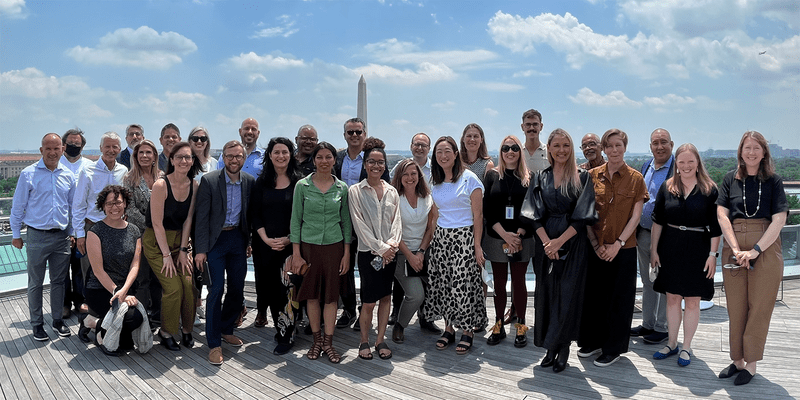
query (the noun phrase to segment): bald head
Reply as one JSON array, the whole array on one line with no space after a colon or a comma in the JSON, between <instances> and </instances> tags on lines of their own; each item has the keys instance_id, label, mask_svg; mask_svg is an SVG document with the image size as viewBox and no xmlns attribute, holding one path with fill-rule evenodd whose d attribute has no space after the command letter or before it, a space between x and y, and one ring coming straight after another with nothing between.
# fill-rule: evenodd
<instances>
[{"instance_id":1,"label":"bald head","mask_svg":"<svg viewBox=\"0 0 800 400\"><path fill-rule=\"evenodd\" d=\"M585 158L586 158L590 165L595 165L599 158L603 158L599 150L599 145L601 141L599 136L593 133L588 133L584 135L581 141L581 149Z\"/></svg>"},{"instance_id":2,"label":"bald head","mask_svg":"<svg viewBox=\"0 0 800 400\"><path fill-rule=\"evenodd\" d=\"M40 150L45 166L52 171L56 168L62 155L64 146L61 138L58 134L52 133L48 133L42 138Z\"/></svg>"},{"instance_id":3,"label":"bald head","mask_svg":"<svg viewBox=\"0 0 800 400\"><path fill-rule=\"evenodd\" d=\"M258 139L260 134L259 125L257 121L253 118L248 118L243 121L239 130L240 138L241 138L241 142L245 147L247 155L256 147L256 143Z\"/></svg>"},{"instance_id":4,"label":"bald head","mask_svg":"<svg viewBox=\"0 0 800 400\"><path fill-rule=\"evenodd\" d=\"M672 141L670 133L666 129L658 128L651 133L650 142L651 153L653 154L655 167L660 167L666 163L672 155L672 151L674 144Z\"/></svg>"}]
</instances>

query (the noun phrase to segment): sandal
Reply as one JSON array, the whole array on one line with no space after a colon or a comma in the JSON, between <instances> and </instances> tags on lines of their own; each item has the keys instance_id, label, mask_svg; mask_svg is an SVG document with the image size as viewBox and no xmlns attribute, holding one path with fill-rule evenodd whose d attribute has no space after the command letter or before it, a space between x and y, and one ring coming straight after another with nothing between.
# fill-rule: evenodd
<instances>
[{"instance_id":1,"label":"sandal","mask_svg":"<svg viewBox=\"0 0 800 400\"><path fill-rule=\"evenodd\" d=\"M382 342L378 344L377 343L375 347L378 352L379 357L384 360L388 360L388 359L392 358L392 352L388 346L385 342ZM381 353L382 350L386 350L390 352L387 354L385 353Z\"/></svg>"},{"instance_id":2,"label":"sandal","mask_svg":"<svg viewBox=\"0 0 800 400\"><path fill-rule=\"evenodd\" d=\"M307 354L307 359L314 360L318 359L322 350L322 345L323 339L321 331L316 331L318 332L313 332L313 343Z\"/></svg>"},{"instance_id":3,"label":"sandal","mask_svg":"<svg viewBox=\"0 0 800 400\"><path fill-rule=\"evenodd\" d=\"M358 357L365 360L372 360L373 356L369 343L365 342L364 342L359 345L358 352ZM361 351L365 351L363 350L369 350L369 351L366 355L362 355Z\"/></svg>"},{"instance_id":4,"label":"sandal","mask_svg":"<svg viewBox=\"0 0 800 400\"><path fill-rule=\"evenodd\" d=\"M469 336L465 334L463 334L459 342L456 346L456 353L459 355L464 355L468 353L471 349L473 340L473 336ZM466 343L460 343L464 341Z\"/></svg>"},{"instance_id":5,"label":"sandal","mask_svg":"<svg viewBox=\"0 0 800 400\"><path fill-rule=\"evenodd\" d=\"M653 358L658 360L665 359L669 357L678 353L679 351L678 347L676 344L675 348L671 348L668 344L664 349L658 351L653 354ZM665 353L661 352L666 349L669 352Z\"/></svg>"},{"instance_id":6,"label":"sandal","mask_svg":"<svg viewBox=\"0 0 800 400\"><path fill-rule=\"evenodd\" d=\"M678 365L683 367L687 366L691 363L692 353L685 349L682 349L679 354L679 358L677 359L677 363ZM684 352L685 353L687 358L683 358L683 357Z\"/></svg>"},{"instance_id":7,"label":"sandal","mask_svg":"<svg viewBox=\"0 0 800 400\"><path fill-rule=\"evenodd\" d=\"M332 344L333 335L329 335L325 334L322 344L321 351L326 354L330 362L336 364L340 363L342 358L340 354L336 351Z\"/></svg>"},{"instance_id":8,"label":"sandal","mask_svg":"<svg viewBox=\"0 0 800 400\"><path fill-rule=\"evenodd\" d=\"M454 332L449 332L445 330L441 337L437 340L436 345L436 349L439 350L443 350L447 348L455 339L455 337Z\"/></svg>"}]
</instances>

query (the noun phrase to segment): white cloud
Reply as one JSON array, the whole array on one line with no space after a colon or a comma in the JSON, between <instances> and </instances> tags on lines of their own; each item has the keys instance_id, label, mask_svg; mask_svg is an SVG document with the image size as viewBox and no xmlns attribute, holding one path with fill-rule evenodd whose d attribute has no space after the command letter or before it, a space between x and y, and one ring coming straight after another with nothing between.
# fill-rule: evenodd
<instances>
[{"instance_id":1,"label":"white cloud","mask_svg":"<svg viewBox=\"0 0 800 400\"><path fill-rule=\"evenodd\" d=\"M412 85L434 82L454 80L457 76L447 65L424 62L418 66L416 70L405 69L401 70L390 66L370 63L366 66L359 67L352 70L355 74L355 76L362 75L367 79L376 79L395 84Z\"/></svg>"},{"instance_id":2,"label":"white cloud","mask_svg":"<svg viewBox=\"0 0 800 400\"><path fill-rule=\"evenodd\" d=\"M515 72L512 76L515 78L529 77L533 76L536 77L540 77L551 76L552 74L553 73L546 72L542 72L534 70L529 70Z\"/></svg>"},{"instance_id":3,"label":"white cloud","mask_svg":"<svg viewBox=\"0 0 800 400\"><path fill-rule=\"evenodd\" d=\"M685 97L673 94L669 94L659 97L644 97L644 103L652 106L663 107L676 106L680 106L697 103L696 99L689 97Z\"/></svg>"},{"instance_id":4,"label":"white cloud","mask_svg":"<svg viewBox=\"0 0 800 400\"><path fill-rule=\"evenodd\" d=\"M519 91L524 89L525 87L521 85L499 82L474 82L473 86L483 90L497 92L514 92Z\"/></svg>"},{"instance_id":5,"label":"white cloud","mask_svg":"<svg viewBox=\"0 0 800 400\"><path fill-rule=\"evenodd\" d=\"M291 20L290 16L286 15L282 15L276 18L282 25L257 30L250 38L261 38L282 37L287 38L300 30L292 27L295 25L295 21ZM259 26L263 26L263 24L259 24Z\"/></svg>"},{"instance_id":6,"label":"white cloud","mask_svg":"<svg viewBox=\"0 0 800 400\"><path fill-rule=\"evenodd\" d=\"M275 55L268 54L262 55L258 55L252 51L248 53L242 53L238 56L231 57L229 60L230 65L237 69L249 71L259 71L271 69L286 69L306 66L302 59L296 59L291 56Z\"/></svg>"},{"instance_id":7,"label":"white cloud","mask_svg":"<svg viewBox=\"0 0 800 400\"><path fill-rule=\"evenodd\" d=\"M25 18L27 15L26 5L25 0L0 0L0 17L19 18Z\"/></svg>"},{"instance_id":8,"label":"white cloud","mask_svg":"<svg viewBox=\"0 0 800 400\"><path fill-rule=\"evenodd\" d=\"M483 111L486 114L492 117L496 116L500 113L498 111L490 108L484 108Z\"/></svg>"},{"instance_id":9,"label":"white cloud","mask_svg":"<svg viewBox=\"0 0 800 400\"><path fill-rule=\"evenodd\" d=\"M121 28L102 37L96 48L77 46L66 51L66 55L81 63L100 65L124 66L150 69L167 69L174 65L182 62L182 57L197 50L196 44L189 39L175 32L157 32L145 25L134 30L130 28Z\"/></svg>"},{"instance_id":10,"label":"white cloud","mask_svg":"<svg viewBox=\"0 0 800 400\"><path fill-rule=\"evenodd\" d=\"M496 53L484 49L470 50L426 51L421 51L418 46L410 42L402 42L395 38L391 38L380 42L367 44L364 47L371 57L382 63L393 64L410 64L419 65L423 63L440 64L444 64L451 68L455 68L470 65L481 64L499 57Z\"/></svg>"},{"instance_id":11,"label":"white cloud","mask_svg":"<svg viewBox=\"0 0 800 400\"><path fill-rule=\"evenodd\" d=\"M446 111L453 110L455 107L456 103L448 100L448 101L441 103L434 103L430 106L439 110Z\"/></svg>"},{"instance_id":12,"label":"white cloud","mask_svg":"<svg viewBox=\"0 0 800 400\"><path fill-rule=\"evenodd\" d=\"M617 90L609 92L605 95L601 95L593 92L591 89L584 87L574 96L567 96L573 103L591 106L610 107L631 107L636 108L641 107L641 103L630 99L621 91Z\"/></svg>"},{"instance_id":13,"label":"white cloud","mask_svg":"<svg viewBox=\"0 0 800 400\"><path fill-rule=\"evenodd\" d=\"M655 34L648 36L641 32L632 37L599 34L567 12L564 16L548 14L524 18L503 13L499 11L488 22L489 32L496 44L507 48L514 52L529 54L535 53L536 45L543 44L564 55L566 61L573 69L581 69L586 63L593 63L610 65L625 73L651 79L662 75L684 79L689 78L691 73L699 73L716 79L726 73L748 73L754 75L769 73L791 74L793 69L800 66L800 36L794 36L787 39L753 39L741 31L730 32L720 39L710 39L702 37L682 38L677 35ZM774 50L767 53L775 57L757 58L758 52L768 48Z\"/></svg>"}]
</instances>

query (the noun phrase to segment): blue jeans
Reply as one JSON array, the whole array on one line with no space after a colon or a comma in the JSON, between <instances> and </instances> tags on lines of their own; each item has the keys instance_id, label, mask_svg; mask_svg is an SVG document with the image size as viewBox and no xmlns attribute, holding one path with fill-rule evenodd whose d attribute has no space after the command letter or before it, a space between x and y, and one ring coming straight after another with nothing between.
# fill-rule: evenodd
<instances>
[{"instance_id":1,"label":"blue jeans","mask_svg":"<svg viewBox=\"0 0 800 400\"><path fill-rule=\"evenodd\" d=\"M221 347L221 334L229 335L233 333L234 325L242 309L244 298L243 292L247 266L246 248L247 240L239 229L228 231L222 231L213 248L208 252L207 257L210 279L209 292L206 302L206 333L209 348ZM223 302L222 299L225 288L225 276L227 272L227 291Z\"/></svg>"},{"instance_id":2,"label":"blue jeans","mask_svg":"<svg viewBox=\"0 0 800 400\"><path fill-rule=\"evenodd\" d=\"M26 245L28 262L27 270L28 274L28 287L27 291L30 316L30 322L32 326L40 326L44 324L42 312L42 302L44 276L49 263L49 273L51 289L50 294L50 303L53 323L60 322L62 318L64 299L65 278L69 269L70 253L70 241L66 231L42 231L29 228L27 232L27 241Z\"/></svg>"}]
</instances>

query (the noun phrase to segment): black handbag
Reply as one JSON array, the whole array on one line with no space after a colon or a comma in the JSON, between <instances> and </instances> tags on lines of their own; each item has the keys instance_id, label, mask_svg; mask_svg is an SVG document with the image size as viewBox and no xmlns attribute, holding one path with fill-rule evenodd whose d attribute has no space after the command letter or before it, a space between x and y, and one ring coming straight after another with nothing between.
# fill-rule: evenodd
<instances>
[{"instance_id":1,"label":"black handbag","mask_svg":"<svg viewBox=\"0 0 800 400\"><path fill-rule=\"evenodd\" d=\"M404 264L405 270L405 275L409 277L423 277L428 276L428 269L429 257L426 252L423 261L423 268L418 272L412 267L406 258ZM415 251L414 254L417 254L418 251Z\"/></svg>"}]
</instances>

